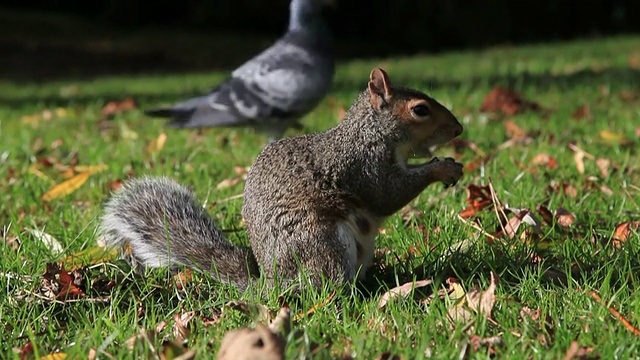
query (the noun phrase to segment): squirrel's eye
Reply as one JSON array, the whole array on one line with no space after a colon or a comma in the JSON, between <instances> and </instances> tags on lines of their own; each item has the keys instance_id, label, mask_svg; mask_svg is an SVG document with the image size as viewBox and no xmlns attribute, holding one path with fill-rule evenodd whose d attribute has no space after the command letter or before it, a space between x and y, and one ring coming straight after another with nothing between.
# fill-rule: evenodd
<instances>
[{"instance_id":1,"label":"squirrel's eye","mask_svg":"<svg viewBox=\"0 0 640 360\"><path fill-rule=\"evenodd\" d=\"M412 108L412 111L416 116L423 117L430 115L430 108L425 105L419 104L421 105L417 105Z\"/></svg>"}]
</instances>

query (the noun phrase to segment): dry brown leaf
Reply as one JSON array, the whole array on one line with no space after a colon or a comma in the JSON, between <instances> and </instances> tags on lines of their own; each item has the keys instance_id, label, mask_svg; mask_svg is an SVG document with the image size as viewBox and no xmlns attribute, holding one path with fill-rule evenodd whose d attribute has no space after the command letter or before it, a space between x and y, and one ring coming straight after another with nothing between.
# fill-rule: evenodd
<instances>
[{"instance_id":1,"label":"dry brown leaf","mask_svg":"<svg viewBox=\"0 0 640 360\"><path fill-rule=\"evenodd\" d=\"M150 142L146 149L146 152L150 154L155 154L161 151L163 148L166 142L167 138L167 133L163 132L159 134L157 138Z\"/></svg>"},{"instance_id":2,"label":"dry brown leaf","mask_svg":"<svg viewBox=\"0 0 640 360\"><path fill-rule=\"evenodd\" d=\"M631 102L637 100L640 96L639 94L633 91L627 90L623 90L619 92L619 98L624 101L629 102Z\"/></svg>"},{"instance_id":3,"label":"dry brown leaf","mask_svg":"<svg viewBox=\"0 0 640 360\"><path fill-rule=\"evenodd\" d=\"M495 291L499 282L499 277L491 271L490 276L491 277L489 287L483 291L475 287L466 294L465 301L459 303L449 310L449 318L454 322L469 322L474 318L473 312L483 315L488 319L492 320L492 310L496 301Z\"/></svg>"},{"instance_id":4,"label":"dry brown leaf","mask_svg":"<svg viewBox=\"0 0 640 360\"><path fill-rule=\"evenodd\" d=\"M635 233L637 233L640 227L640 221L628 221L620 224L615 227L614 233L612 237L612 243L615 247L619 247L628 240L627 239Z\"/></svg>"},{"instance_id":5,"label":"dry brown leaf","mask_svg":"<svg viewBox=\"0 0 640 360\"><path fill-rule=\"evenodd\" d=\"M275 360L284 359L284 353L286 342L286 338L290 331L291 317L289 308L283 307L269 327L258 322L256 329L242 328L228 332L223 339L217 359L222 360L238 359L239 360L252 360L256 359L265 360Z\"/></svg>"},{"instance_id":6,"label":"dry brown leaf","mask_svg":"<svg viewBox=\"0 0 640 360\"><path fill-rule=\"evenodd\" d=\"M504 226L504 230L509 239L513 239L516 234L518 229L527 215L530 217L530 209L524 209L521 210L517 209L514 210L519 210L514 216L510 218ZM535 227L536 222L532 219L531 220Z\"/></svg>"},{"instance_id":7,"label":"dry brown leaf","mask_svg":"<svg viewBox=\"0 0 640 360\"><path fill-rule=\"evenodd\" d=\"M491 205L492 201L489 189L489 186L485 185L482 186L471 184L466 187L467 197L466 202L470 204L466 209L462 210L459 214L464 220L471 217L476 216L477 212Z\"/></svg>"},{"instance_id":8,"label":"dry brown leaf","mask_svg":"<svg viewBox=\"0 0 640 360\"><path fill-rule=\"evenodd\" d=\"M173 331L174 337L178 342L182 342L187 339L188 339L190 335L189 322L193 319L195 315L195 311L190 311L180 314L174 314L174 324Z\"/></svg>"},{"instance_id":9,"label":"dry brown leaf","mask_svg":"<svg viewBox=\"0 0 640 360\"><path fill-rule=\"evenodd\" d=\"M474 352L477 352L481 346L487 346L489 355L493 355L496 353L495 346L503 344L503 338L499 335L484 338L480 336L476 335L470 335L469 342L472 346Z\"/></svg>"},{"instance_id":10,"label":"dry brown leaf","mask_svg":"<svg viewBox=\"0 0 640 360\"><path fill-rule=\"evenodd\" d=\"M233 177L235 178L230 178L222 180L221 182L217 184L216 189L219 190L225 189L235 185L241 182L244 179L241 177Z\"/></svg>"},{"instance_id":11,"label":"dry brown leaf","mask_svg":"<svg viewBox=\"0 0 640 360\"><path fill-rule=\"evenodd\" d=\"M516 123L511 120L506 120L505 122L504 120L505 131L508 138L513 139L517 141L521 141L525 140L528 136L527 132L520 128Z\"/></svg>"},{"instance_id":12,"label":"dry brown leaf","mask_svg":"<svg viewBox=\"0 0 640 360\"><path fill-rule=\"evenodd\" d=\"M530 319L533 321L537 321L540 317L541 313L541 309L540 308L536 308L535 310L526 306L522 306L524 307L520 310L520 317L523 319Z\"/></svg>"},{"instance_id":13,"label":"dry brown leaf","mask_svg":"<svg viewBox=\"0 0 640 360\"><path fill-rule=\"evenodd\" d=\"M574 222L576 217L573 213L561 207L556 210L556 214L555 216L558 224L559 224L564 227L570 227Z\"/></svg>"},{"instance_id":14,"label":"dry brown leaf","mask_svg":"<svg viewBox=\"0 0 640 360\"><path fill-rule=\"evenodd\" d=\"M108 184L108 186L109 190L113 192L114 192L120 189L122 186L123 181L120 179L112 181Z\"/></svg>"},{"instance_id":15,"label":"dry brown leaf","mask_svg":"<svg viewBox=\"0 0 640 360\"><path fill-rule=\"evenodd\" d=\"M574 154L574 161L576 165L577 171L582 175L585 171L584 159L585 155L584 151L580 150L581 151L576 151Z\"/></svg>"},{"instance_id":16,"label":"dry brown leaf","mask_svg":"<svg viewBox=\"0 0 640 360\"><path fill-rule=\"evenodd\" d=\"M122 100L117 100L109 102L102 108L101 113L103 119L110 118L117 114L119 114L132 109L136 109L137 105L134 99L130 97L128 97Z\"/></svg>"},{"instance_id":17,"label":"dry brown leaf","mask_svg":"<svg viewBox=\"0 0 640 360\"><path fill-rule=\"evenodd\" d=\"M574 119L580 119L591 118L590 105L589 103L585 103L584 105L575 109L571 116Z\"/></svg>"},{"instance_id":18,"label":"dry brown leaf","mask_svg":"<svg viewBox=\"0 0 640 360\"><path fill-rule=\"evenodd\" d=\"M485 112L501 112L507 115L514 115L527 110L532 110L536 111L541 109L539 104L524 99L522 95L512 89L500 87L496 87L486 96L480 108L480 111Z\"/></svg>"},{"instance_id":19,"label":"dry brown leaf","mask_svg":"<svg viewBox=\"0 0 640 360\"><path fill-rule=\"evenodd\" d=\"M70 179L56 185L41 196L41 199L48 202L53 200L57 198L63 197L72 193L82 186L88 179L92 172L84 172L78 174Z\"/></svg>"},{"instance_id":20,"label":"dry brown leaf","mask_svg":"<svg viewBox=\"0 0 640 360\"><path fill-rule=\"evenodd\" d=\"M285 340L281 336L270 331L268 327L262 324L257 324L256 329L242 328L228 332L223 339L220 348L217 358L219 360L252 360L256 359L265 360L277 360L284 359Z\"/></svg>"},{"instance_id":21,"label":"dry brown leaf","mask_svg":"<svg viewBox=\"0 0 640 360\"><path fill-rule=\"evenodd\" d=\"M539 153L531 160L531 164L534 165L541 166L545 166L549 168L549 169L553 169L556 167L557 163L556 158L553 157L546 153Z\"/></svg>"},{"instance_id":22,"label":"dry brown leaf","mask_svg":"<svg viewBox=\"0 0 640 360\"><path fill-rule=\"evenodd\" d=\"M600 191L604 193L606 195L610 196L614 195L614 193L612 189L607 186L603 184L599 186Z\"/></svg>"},{"instance_id":23,"label":"dry brown leaf","mask_svg":"<svg viewBox=\"0 0 640 360\"><path fill-rule=\"evenodd\" d=\"M598 167L603 178L608 178L610 173L609 170L611 164L611 160L603 158L597 158L596 163Z\"/></svg>"},{"instance_id":24,"label":"dry brown leaf","mask_svg":"<svg viewBox=\"0 0 640 360\"><path fill-rule=\"evenodd\" d=\"M380 299L378 305L379 308L382 308L386 306L388 302L399 297L406 297L411 294L414 289L424 287L428 285L432 284L433 281L429 279L412 282L409 282L399 286L393 288L383 294Z\"/></svg>"}]
</instances>

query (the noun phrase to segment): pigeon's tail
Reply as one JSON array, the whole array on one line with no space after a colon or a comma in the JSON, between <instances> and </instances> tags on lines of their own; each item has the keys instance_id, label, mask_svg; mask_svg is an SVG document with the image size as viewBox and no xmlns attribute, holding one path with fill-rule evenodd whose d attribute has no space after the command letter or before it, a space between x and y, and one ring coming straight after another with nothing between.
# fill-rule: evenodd
<instances>
[{"instance_id":1,"label":"pigeon's tail","mask_svg":"<svg viewBox=\"0 0 640 360\"><path fill-rule=\"evenodd\" d=\"M169 118L172 120L166 125L176 128L193 128L216 127L231 127L247 125L248 119L242 116L232 107L220 105L212 106L213 103L210 97L204 96L196 98L168 107L149 109L143 112L148 116L162 118Z\"/></svg>"},{"instance_id":2,"label":"pigeon's tail","mask_svg":"<svg viewBox=\"0 0 640 360\"><path fill-rule=\"evenodd\" d=\"M158 108L145 110L144 114L151 117L160 118L170 118L171 120L167 125L171 127L181 128L182 127L195 127L190 121L196 109L179 109L171 107L166 107L164 108Z\"/></svg>"}]
</instances>

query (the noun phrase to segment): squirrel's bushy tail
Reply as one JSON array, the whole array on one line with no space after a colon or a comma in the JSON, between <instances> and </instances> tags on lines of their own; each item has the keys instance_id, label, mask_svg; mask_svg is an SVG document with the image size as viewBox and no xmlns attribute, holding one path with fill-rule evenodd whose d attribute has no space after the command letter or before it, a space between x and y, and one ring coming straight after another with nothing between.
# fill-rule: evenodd
<instances>
[{"instance_id":1,"label":"squirrel's bushy tail","mask_svg":"<svg viewBox=\"0 0 640 360\"><path fill-rule=\"evenodd\" d=\"M131 255L137 266L156 267L183 265L202 271L210 271L219 281L236 285L239 289L245 289L250 279L259 275L257 263L251 249L238 247L227 241L205 209L197 203L196 198L190 190L174 181L164 177L145 177L126 182L120 191L113 194L111 199L106 203L99 230L99 236L106 246L121 247Z\"/></svg>"}]
</instances>

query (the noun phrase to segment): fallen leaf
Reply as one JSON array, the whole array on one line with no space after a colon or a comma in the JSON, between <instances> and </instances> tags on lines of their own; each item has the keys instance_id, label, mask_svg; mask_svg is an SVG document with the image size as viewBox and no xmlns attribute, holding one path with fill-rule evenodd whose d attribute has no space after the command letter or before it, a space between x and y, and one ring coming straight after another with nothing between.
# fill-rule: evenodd
<instances>
[{"instance_id":1,"label":"fallen leaf","mask_svg":"<svg viewBox=\"0 0 640 360\"><path fill-rule=\"evenodd\" d=\"M50 178L48 176L38 169L38 164L32 164L28 169L28 171L29 173L34 175L43 180L48 181L46 182L50 181Z\"/></svg>"},{"instance_id":2,"label":"fallen leaf","mask_svg":"<svg viewBox=\"0 0 640 360\"><path fill-rule=\"evenodd\" d=\"M640 227L640 221L628 221L620 224L615 227L614 233L612 237L612 243L615 247L619 247L628 240L627 239L635 233L637 234L638 230Z\"/></svg>"},{"instance_id":3,"label":"fallen leaf","mask_svg":"<svg viewBox=\"0 0 640 360\"><path fill-rule=\"evenodd\" d=\"M487 185L482 186L471 184L466 187L467 197L466 203L467 201L470 205L458 214L464 219L474 216L478 213L477 212L491 205L492 201L489 189Z\"/></svg>"},{"instance_id":4,"label":"fallen leaf","mask_svg":"<svg viewBox=\"0 0 640 360\"><path fill-rule=\"evenodd\" d=\"M576 151L574 154L574 161L576 165L577 171L581 174L585 173L585 168L584 161L585 153L582 151Z\"/></svg>"},{"instance_id":5,"label":"fallen leaf","mask_svg":"<svg viewBox=\"0 0 640 360\"><path fill-rule=\"evenodd\" d=\"M531 213L529 209L509 209L516 214L508 220L504 226L504 230L509 239L513 239L515 236L520 225L524 222L536 227L538 226L537 222L531 217Z\"/></svg>"},{"instance_id":6,"label":"fallen leaf","mask_svg":"<svg viewBox=\"0 0 640 360\"><path fill-rule=\"evenodd\" d=\"M512 89L500 87L496 87L486 96L480 108L480 111L487 112L501 112L507 115L514 115L527 110L532 110L536 111L541 109L539 104L524 99L522 95Z\"/></svg>"},{"instance_id":7,"label":"fallen leaf","mask_svg":"<svg viewBox=\"0 0 640 360\"><path fill-rule=\"evenodd\" d=\"M166 143L167 135L165 132L163 132L159 134L157 138L150 142L146 149L146 152L150 154L155 154L161 151L165 144Z\"/></svg>"},{"instance_id":8,"label":"fallen leaf","mask_svg":"<svg viewBox=\"0 0 640 360\"><path fill-rule=\"evenodd\" d=\"M225 189L235 185L241 182L242 181L242 177L236 177L232 178L228 178L221 181L221 182L216 185L216 189L219 190Z\"/></svg>"},{"instance_id":9,"label":"fallen leaf","mask_svg":"<svg viewBox=\"0 0 640 360\"><path fill-rule=\"evenodd\" d=\"M159 355L159 360L188 360L195 359L196 355L196 350L189 350L182 342L178 340L172 341L167 341L162 344L162 349Z\"/></svg>"},{"instance_id":10,"label":"fallen leaf","mask_svg":"<svg viewBox=\"0 0 640 360\"><path fill-rule=\"evenodd\" d=\"M486 346L488 351L489 355L493 355L496 353L495 346L503 344L503 338L499 335L484 338L480 336L476 335L470 335L469 342L472 346L474 352L477 352L482 346Z\"/></svg>"},{"instance_id":11,"label":"fallen leaf","mask_svg":"<svg viewBox=\"0 0 640 360\"><path fill-rule=\"evenodd\" d=\"M180 343L188 339L190 335L189 323L195 316L195 311L190 311L180 314L174 314L174 323L173 332L175 340Z\"/></svg>"},{"instance_id":12,"label":"fallen leaf","mask_svg":"<svg viewBox=\"0 0 640 360\"><path fill-rule=\"evenodd\" d=\"M382 308L386 306L388 302L399 297L406 297L413 292L416 288L420 288L432 284L433 281L429 279L425 280L421 280L413 282L409 282L399 286L393 288L383 294L380 299L378 305L379 308Z\"/></svg>"},{"instance_id":13,"label":"fallen leaf","mask_svg":"<svg viewBox=\"0 0 640 360\"><path fill-rule=\"evenodd\" d=\"M609 174L609 169L611 164L611 160L603 158L597 158L596 160L596 164L598 167L603 178L608 178L610 173Z\"/></svg>"},{"instance_id":14,"label":"fallen leaf","mask_svg":"<svg viewBox=\"0 0 640 360\"><path fill-rule=\"evenodd\" d=\"M556 158L553 157L546 153L539 153L529 162L533 165L541 166L545 166L549 168L549 169L553 169L556 167L557 163Z\"/></svg>"},{"instance_id":15,"label":"fallen leaf","mask_svg":"<svg viewBox=\"0 0 640 360\"><path fill-rule=\"evenodd\" d=\"M122 100L116 100L108 102L101 110L101 114L103 119L112 118L114 115L122 113L129 110L136 109L137 105L134 99L130 97L128 97Z\"/></svg>"},{"instance_id":16,"label":"fallen leaf","mask_svg":"<svg viewBox=\"0 0 640 360\"><path fill-rule=\"evenodd\" d=\"M67 357L66 353L62 352L58 352L49 354L40 357L39 360L62 360L66 358Z\"/></svg>"},{"instance_id":17,"label":"fallen leaf","mask_svg":"<svg viewBox=\"0 0 640 360\"><path fill-rule=\"evenodd\" d=\"M586 103L582 106L575 109L571 116L574 119L580 120L579 119L591 118L590 106L589 103Z\"/></svg>"},{"instance_id":18,"label":"fallen leaf","mask_svg":"<svg viewBox=\"0 0 640 360\"><path fill-rule=\"evenodd\" d=\"M606 195L610 196L614 195L614 193L612 189L607 186L603 184L599 186L600 191L604 193Z\"/></svg>"},{"instance_id":19,"label":"fallen leaf","mask_svg":"<svg viewBox=\"0 0 640 360\"><path fill-rule=\"evenodd\" d=\"M615 132L608 130L603 130L598 133L601 139L610 144L627 145L628 145L632 142L621 132Z\"/></svg>"},{"instance_id":20,"label":"fallen leaf","mask_svg":"<svg viewBox=\"0 0 640 360\"><path fill-rule=\"evenodd\" d=\"M49 249L52 255L56 256L60 254L64 251L62 246L56 238L49 234L41 230L33 229L28 229L28 231L48 249Z\"/></svg>"},{"instance_id":21,"label":"fallen leaf","mask_svg":"<svg viewBox=\"0 0 640 360\"><path fill-rule=\"evenodd\" d=\"M565 209L561 207L556 210L556 214L555 216L558 224L559 224L564 227L569 227L574 223L576 216L572 213Z\"/></svg>"},{"instance_id":22,"label":"fallen leaf","mask_svg":"<svg viewBox=\"0 0 640 360\"><path fill-rule=\"evenodd\" d=\"M637 100L640 96L636 92L628 90L621 90L619 94L620 99L627 102L631 102Z\"/></svg>"},{"instance_id":23,"label":"fallen leaf","mask_svg":"<svg viewBox=\"0 0 640 360\"><path fill-rule=\"evenodd\" d=\"M562 185L564 194L568 196L573 198L577 197L578 193L576 188L572 185L568 183L564 183L563 181Z\"/></svg>"},{"instance_id":24,"label":"fallen leaf","mask_svg":"<svg viewBox=\"0 0 640 360\"><path fill-rule=\"evenodd\" d=\"M259 323L255 329L243 328L231 331L226 334L222 340L219 352L217 356L217 360L251 360L255 359L266 360L277 360L284 359L284 353L286 342L282 335L274 333L266 326Z\"/></svg>"},{"instance_id":25,"label":"fallen leaf","mask_svg":"<svg viewBox=\"0 0 640 360\"><path fill-rule=\"evenodd\" d=\"M59 272L59 282L62 287L56 297L63 300L79 298L85 295L84 291L78 287L78 283L82 283L82 274L78 269L74 270L70 275L65 269L62 265Z\"/></svg>"},{"instance_id":26,"label":"fallen leaf","mask_svg":"<svg viewBox=\"0 0 640 360\"><path fill-rule=\"evenodd\" d=\"M473 289L466 293L465 301L458 302L455 306L450 309L448 313L449 318L453 323L458 322L469 323L474 317L473 312L480 314L491 320L492 318L492 310L496 301L495 291L500 278L495 273L491 272L490 275L491 277L489 287L483 291L475 287Z\"/></svg>"},{"instance_id":27,"label":"fallen leaf","mask_svg":"<svg viewBox=\"0 0 640 360\"><path fill-rule=\"evenodd\" d=\"M77 165L73 167L73 171L81 173L84 172L88 172L89 174L93 174L107 170L109 166L105 164L100 164L96 165Z\"/></svg>"},{"instance_id":28,"label":"fallen leaf","mask_svg":"<svg viewBox=\"0 0 640 360\"><path fill-rule=\"evenodd\" d=\"M78 268L83 266L94 265L100 263L113 261L118 258L119 252L117 248L113 247L93 246L93 247L76 252L67 256L57 263L67 268Z\"/></svg>"},{"instance_id":29,"label":"fallen leaf","mask_svg":"<svg viewBox=\"0 0 640 360\"><path fill-rule=\"evenodd\" d=\"M43 200L48 202L53 200L57 198L63 197L72 193L82 186L88 179L92 172L83 172L78 174L72 178L61 183L53 187L40 197Z\"/></svg>"},{"instance_id":30,"label":"fallen leaf","mask_svg":"<svg viewBox=\"0 0 640 360\"><path fill-rule=\"evenodd\" d=\"M108 184L108 186L109 190L113 192L114 192L120 189L122 185L123 181L120 179L112 181Z\"/></svg>"},{"instance_id":31,"label":"fallen leaf","mask_svg":"<svg viewBox=\"0 0 640 360\"><path fill-rule=\"evenodd\" d=\"M492 318L491 313L496 301L495 291L499 282L499 276L493 272L490 272L490 283L487 289L483 291L477 288L475 288L468 292L466 297L467 301L467 306L471 309L479 313L485 315L488 319Z\"/></svg>"},{"instance_id":32,"label":"fallen leaf","mask_svg":"<svg viewBox=\"0 0 640 360\"><path fill-rule=\"evenodd\" d=\"M504 122L505 130L507 137L513 139L517 141L522 141L528 137L528 135L526 131L519 127L516 123L511 120L507 120L505 121Z\"/></svg>"}]
</instances>

